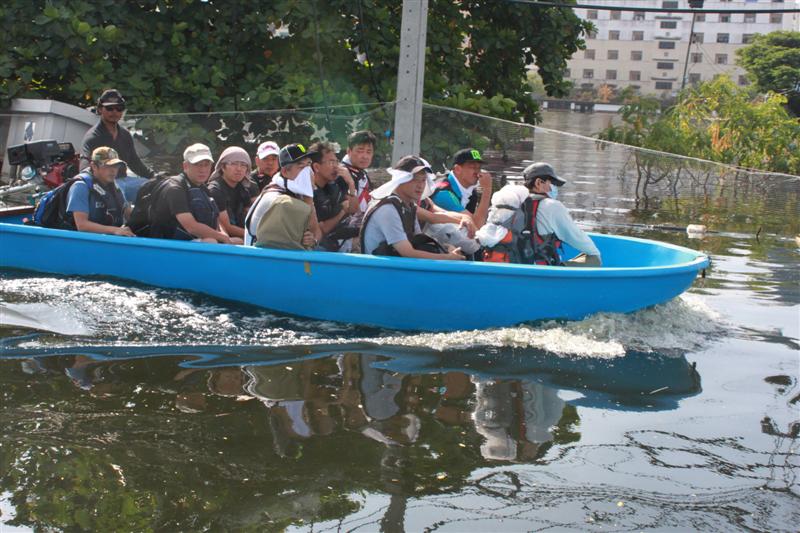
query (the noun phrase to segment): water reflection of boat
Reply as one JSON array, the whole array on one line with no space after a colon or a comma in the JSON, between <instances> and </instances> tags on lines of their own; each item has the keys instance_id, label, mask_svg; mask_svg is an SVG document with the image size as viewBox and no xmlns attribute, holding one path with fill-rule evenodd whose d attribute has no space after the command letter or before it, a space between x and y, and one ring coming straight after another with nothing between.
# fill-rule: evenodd
<instances>
[{"instance_id":1,"label":"water reflection of boat","mask_svg":"<svg viewBox=\"0 0 800 533\"><path fill-rule=\"evenodd\" d=\"M604 268L575 269L543 266L421 260L348 254L272 250L153 239L136 239L33 227L21 224L22 214L0 213L0 238L3 244L0 267L73 275L99 275L135 281L159 287L190 290L305 317L401 329L439 331L496 327L549 318L580 319L596 312L629 312L670 300L688 288L700 270L708 266L707 256L693 250L649 240L607 235L591 235L604 257ZM470 291L451 290L446 298L429 298L424 295L440 294L441 286L470 287Z\"/></svg>"}]
</instances>

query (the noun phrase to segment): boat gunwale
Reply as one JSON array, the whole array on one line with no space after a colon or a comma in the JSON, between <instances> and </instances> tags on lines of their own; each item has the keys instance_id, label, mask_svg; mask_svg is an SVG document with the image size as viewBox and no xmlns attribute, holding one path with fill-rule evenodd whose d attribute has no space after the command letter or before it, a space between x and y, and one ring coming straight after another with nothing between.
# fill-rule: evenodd
<instances>
[{"instance_id":1,"label":"boat gunwale","mask_svg":"<svg viewBox=\"0 0 800 533\"><path fill-rule=\"evenodd\" d=\"M399 270L483 275L490 274L500 274L504 276L596 279L632 276L639 277L661 276L699 270L708 266L708 256L701 252L669 243L634 237L593 233L588 234L606 238L635 242L650 246L667 248L682 253L696 256L691 261L665 265L625 267L599 267L567 268L556 266L431 260L346 253L297 250L283 250L241 246L222 246L218 244L150 238L136 238L39 227L0 221L0 235L7 231L20 234L61 238L66 237L70 240L97 242L114 246L123 245L221 255L250 257L297 262L359 267L376 267Z\"/></svg>"}]
</instances>

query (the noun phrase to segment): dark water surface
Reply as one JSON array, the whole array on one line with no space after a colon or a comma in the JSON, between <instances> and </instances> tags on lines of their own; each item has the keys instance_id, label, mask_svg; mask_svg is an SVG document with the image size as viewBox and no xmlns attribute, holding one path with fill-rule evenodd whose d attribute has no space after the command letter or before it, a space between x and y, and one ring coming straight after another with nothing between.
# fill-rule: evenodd
<instances>
[{"instance_id":1,"label":"dark water surface","mask_svg":"<svg viewBox=\"0 0 800 533\"><path fill-rule=\"evenodd\" d=\"M712 267L686 295L666 304L629 315L598 315L579 322L545 322L504 329L436 334L414 334L299 319L188 293L98 279L66 278L11 271L0 271L0 302L5 326L0 333L0 530L193 531L454 531L611 530L796 531L800 518L799 446L800 254L790 231L747 232L734 218L699 240L631 217L631 198L621 186L616 217L607 206L599 217L580 217L589 201L580 192L564 198L579 218L601 230L663 240L711 253ZM570 176L572 181L601 181L582 170Z\"/></svg>"}]
</instances>

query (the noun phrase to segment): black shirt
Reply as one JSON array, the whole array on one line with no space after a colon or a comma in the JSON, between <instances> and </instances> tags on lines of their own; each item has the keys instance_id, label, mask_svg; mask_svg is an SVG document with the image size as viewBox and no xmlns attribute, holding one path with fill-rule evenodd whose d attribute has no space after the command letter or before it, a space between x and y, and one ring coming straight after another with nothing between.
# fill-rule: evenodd
<instances>
[{"instance_id":1,"label":"black shirt","mask_svg":"<svg viewBox=\"0 0 800 533\"><path fill-rule=\"evenodd\" d=\"M272 176L264 174L259 173L258 169L256 169L251 172L250 178L251 182L255 183L258 188L258 193L267 185L271 182Z\"/></svg>"},{"instance_id":2,"label":"black shirt","mask_svg":"<svg viewBox=\"0 0 800 533\"><path fill-rule=\"evenodd\" d=\"M218 177L210 182L207 187L208 193L215 201L218 207L221 212L226 211L231 224L243 228L245 216L251 200L250 181L245 179L238 183L232 188L222 177Z\"/></svg>"},{"instance_id":3,"label":"black shirt","mask_svg":"<svg viewBox=\"0 0 800 533\"><path fill-rule=\"evenodd\" d=\"M209 196L205 185L199 186L193 185L184 173L180 174L166 179L167 181L158 193L158 197L154 200L152 221L150 236L158 238L179 239L190 239L194 237L184 230L177 220L177 215L184 213L191 213L197 220L197 216L192 210L190 204L191 200L189 189L200 189L204 195Z\"/></svg>"},{"instance_id":4,"label":"black shirt","mask_svg":"<svg viewBox=\"0 0 800 533\"><path fill-rule=\"evenodd\" d=\"M318 220L323 221L330 219L339 214L342 209L342 204L347 197L348 190L348 186L343 177L339 176L332 182L327 183L324 187L315 188L313 200Z\"/></svg>"},{"instance_id":5,"label":"black shirt","mask_svg":"<svg viewBox=\"0 0 800 533\"><path fill-rule=\"evenodd\" d=\"M153 170L147 167L141 160L136 152L131 134L122 126L117 125L117 135L116 140L105 125L100 120L96 125L89 129L83 139L81 153L81 168L88 168L93 150L99 147L106 146L116 150L120 159L138 176L149 178L153 177Z\"/></svg>"}]
</instances>

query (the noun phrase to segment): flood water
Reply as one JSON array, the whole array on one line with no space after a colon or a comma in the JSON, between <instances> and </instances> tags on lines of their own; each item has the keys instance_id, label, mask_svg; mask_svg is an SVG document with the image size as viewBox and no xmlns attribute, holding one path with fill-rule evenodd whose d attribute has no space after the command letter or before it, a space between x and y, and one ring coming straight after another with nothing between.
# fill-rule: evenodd
<instances>
[{"instance_id":1,"label":"flood water","mask_svg":"<svg viewBox=\"0 0 800 533\"><path fill-rule=\"evenodd\" d=\"M601 314L576 322L551 321L493 330L433 334L407 333L292 317L202 296L98 278L71 278L0 270L0 301L5 325L0 334L0 530L193 531L618 531L622 530L795 531L800 520L800 385L800 255L796 241L798 184L766 180L750 192L763 201L745 213L715 199L714 212L681 202L680 215L667 200L644 198L616 176L620 153L578 151L568 138L552 139L546 133L536 138L537 157L554 161L570 183L562 198L584 225L594 230L656 239L706 251L713 264L685 295L665 304L627 315ZM546 114L544 127L590 133L605 127L608 115ZM710 231L691 240L679 225L697 215Z\"/></svg>"}]
</instances>

